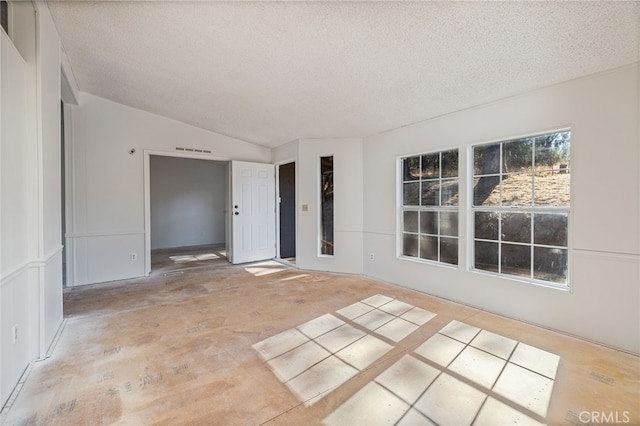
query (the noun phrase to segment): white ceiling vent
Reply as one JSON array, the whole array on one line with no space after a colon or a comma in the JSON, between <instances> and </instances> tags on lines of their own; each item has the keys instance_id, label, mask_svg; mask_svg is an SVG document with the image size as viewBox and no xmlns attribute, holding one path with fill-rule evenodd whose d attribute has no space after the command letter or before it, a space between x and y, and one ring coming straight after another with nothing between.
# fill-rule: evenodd
<instances>
[{"instance_id":1,"label":"white ceiling vent","mask_svg":"<svg viewBox=\"0 0 640 426\"><path fill-rule=\"evenodd\" d=\"M213 152L210 150L198 149L194 148L178 147L176 147L176 151L186 152L199 153L203 153L210 154Z\"/></svg>"}]
</instances>

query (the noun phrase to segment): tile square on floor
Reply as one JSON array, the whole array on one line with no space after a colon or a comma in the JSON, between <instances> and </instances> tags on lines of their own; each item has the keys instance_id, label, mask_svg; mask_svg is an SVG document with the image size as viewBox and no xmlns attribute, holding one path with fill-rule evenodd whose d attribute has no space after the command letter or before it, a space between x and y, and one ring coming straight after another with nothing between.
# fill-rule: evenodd
<instances>
[{"instance_id":1,"label":"tile square on floor","mask_svg":"<svg viewBox=\"0 0 640 426\"><path fill-rule=\"evenodd\" d=\"M473 340L470 345L490 353L504 359L508 359L512 352L518 342L503 336L490 332L486 330L482 330Z\"/></svg>"},{"instance_id":2,"label":"tile square on floor","mask_svg":"<svg viewBox=\"0 0 640 426\"><path fill-rule=\"evenodd\" d=\"M321 335L337 328L346 323L330 314L326 314L302 324L296 327L297 329L310 338L313 339Z\"/></svg>"},{"instance_id":3,"label":"tile square on floor","mask_svg":"<svg viewBox=\"0 0 640 426\"><path fill-rule=\"evenodd\" d=\"M477 426L516 425L544 425L523 413L489 396L485 402L473 424Z\"/></svg>"},{"instance_id":4,"label":"tile square on floor","mask_svg":"<svg viewBox=\"0 0 640 426\"><path fill-rule=\"evenodd\" d=\"M444 367L445 367L466 347L463 343L440 334L435 334L416 349L414 352Z\"/></svg>"},{"instance_id":5,"label":"tile square on floor","mask_svg":"<svg viewBox=\"0 0 640 426\"><path fill-rule=\"evenodd\" d=\"M332 354L313 341L308 342L284 354L274 358L267 362L281 381L285 382L298 375L323 359L327 358Z\"/></svg>"},{"instance_id":6,"label":"tile square on floor","mask_svg":"<svg viewBox=\"0 0 640 426\"><path fill-rule=\"evenodd\" d=\"M350 325L345 324L315 339L316 342L331 352L334 353L340 350L364 336L366 333Z\"/></svg>"},{"instance_id":7,"label":"tile square on floor","mask_svg":"<svg viewBox=\"0 0 640 426\"><path fill-rule=\"evenodd\" d=\"M449 369L474 382L490 390L503 369L506 360L500 358L469 346L467 346L449 366Z\"/></svg>"},{"instance_id":8,"label":"tile square on floor","mask_svg":"<svg viewBox=\"0 0 640 426\"><path fill-rule=\"evenodd\" d=\"M345 425L395 425L405 412L409 409L409 405L404 402L396 396L375 382L370 382L330 414L323 420L323 424L340 426Z\"/></svg>"},{"instance_id":9,"label":"tile square on floor","mask_svg":"<svg viewBox=\"0 0 640 426\"><path fill-rule=\"evenodd\" d=\"M419 326L421 326L425 324L429 321L436 316L436 314L424 309L417 307L415 307L401 315L400 317L413 323Z\"/></svg>"},{"instance_id":10,"label":"tile square on floor","mask_svg":"<svg viewBox=\"0 0 640 426\"><path fill-rule=\"evenodd\" d=\"M361 302L357 302L353 304L341 309L335 312L347 318L352 320L364 314L373 310L374 309L372 306L365 304Z\"/></svg>"},{"instance_id":11,"label":"tile square on floor","mask_svg":"<svg viewBox=\"0 0 640 426\"><path fill-rule=\"evenodd\" d=\"M354 320L354 322L372 331L378 328L388 322L394 319L395 317L391 315L376 309L359 317Z\"/></svg>"},{"instance_id":12,"label":"tile square on floor","mask_svg":"<svg viewBox=\"0 0 640 426\"><path fill-rule=\"evenodd\" d=\"M310 406L329 393L356 375L359 371L333 356L323 360L288 382L287 385L290 389L306 406Z\"/></svg>"},{"instance_id":13,"label":"tile square on floor","mask_svg":"<svg viewBox=\"0 0 640 426\"><path fill-rule=\"evenodd\" d=\"M379 294L370 297L361 301L361 302L369 305L374 307L378 307L391 301L394 300L393 298Z\"/></svg>"},{"instance_id":14,"label":"tile square on floor","mask_svg":"<svg viewBox=\"0 0 640 426\"><path fill-rule=\"evenodd\" d=\"M371 335L366 335L345 348L334 354L346 362L360 370L363 370L381 357L394 347L381 340Z\"/></svg>"},{"instance_id":15,"label":"tile square on floor","mask_svg":"<svg viewBox=\"0 0 640 426\"><path fill-rule=\"evenodd\" d=\"M414 407L438 424L445 425L470 425L472 422L486 397L486 394L443 372L431 385L424 394L416 403Z\"/></svg>"},{"instance_id":16,"label":"tile square on floor","mask_svg":"<svg viewBox=\"0 0 640 426\"><path fill-rule=\"evenodd\" d=\"M440 373L440 371L409 355L404 355L402 358L378 376L375 381L388 389L402 399L412 405Z\"/></svg>"},{"instance_id":17,"label":"tile square on floor","mask_svg":"<svg viewBox=\"0 0 640 426\"><path fill-rule=\"evenodd\" d=\"M419 328L418 326L410 322L400 318L396 318L376 329L374 332L385 337L397 343Z\"/></svg>"},{"instance_id":18,"label":"tile square on floor","mask_svg":"<svg viewBox=\"0 0 640 426\"><path fill-rule=\"evenodd\" d=\"M296 329L290 329L276 335L272 336L253 345L253 347L261 356L265 361L269 360L301 345L309 341L309 339Z\"/></svg>"},{"instance_id":19,"label":"tile square on floor","mask_svg":"<svg viewBox=\"0 0 640 426\"><path fill-rule=\"evenodd\" d=\"M377 308L392 315L399 316L413 308L414 306L399 300L393 300Z\"/></svg>"},{"instance_id":20,"label":"tile square on floor","mask_svg":"<svg viewBox=\"0 0 640 426\"><path fill-rule=\"evenodd\" d=\"M477 335L480 330L480 328L469 325L459 321L454 320L438 332L464 343L468 343Z\"/></svg>"},{"instance_id":21,"label":"tile square on floor","mask_svg":"<svg viewBox=\"0 0 640 426\"><path fill-rule=\"evenodd\" d=\"M532 346L520 342L513 353L510 361L514 363L543 375L551 379L555 379L556 372L559 364L560 357L554 354Z\"/></svg>"},{"instance_id":22,"label":"tile square on floor","mask_svg":"<svg viewBox=\"0 0 640 426\"><path fill-rule=\"evenodd\" d=\"M493 390L499 395L543 417L546 416L554 384L553 380L519 366L508 363L498 379Z\"/></svg>"}]
</instances>

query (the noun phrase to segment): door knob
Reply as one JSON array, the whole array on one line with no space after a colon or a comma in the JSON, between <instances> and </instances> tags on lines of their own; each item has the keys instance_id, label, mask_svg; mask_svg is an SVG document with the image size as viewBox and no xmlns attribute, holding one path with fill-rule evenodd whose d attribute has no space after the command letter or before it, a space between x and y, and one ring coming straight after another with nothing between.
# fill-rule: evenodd
<instances>
[{"instance_id":1,"label":"door knob","mask_svg":"<svg viewBox=\"0 0 640 426\"><path fill-rule=\"evenodd\" d=\"M234 215L239 215L239 212L235 212Z\"/></svg>"}]
</instances>

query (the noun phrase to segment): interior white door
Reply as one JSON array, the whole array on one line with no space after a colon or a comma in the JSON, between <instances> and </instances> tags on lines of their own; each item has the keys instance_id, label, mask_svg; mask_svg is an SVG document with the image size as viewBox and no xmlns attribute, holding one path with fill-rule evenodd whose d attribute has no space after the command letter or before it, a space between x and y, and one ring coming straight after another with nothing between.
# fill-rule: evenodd
<instances>
[{"instance_id":1,"label":"interior white door","mask_svg":"<svg viewBox=\"0 0 640 426\"><path fill-rule=\"evenodd\" d=\"M275 210L275 166L271 164L252 163L248 162L231 161L231 234L230 261L235 264L275 258L275 227L276 223Z\"/></svg>"}]
</instances>

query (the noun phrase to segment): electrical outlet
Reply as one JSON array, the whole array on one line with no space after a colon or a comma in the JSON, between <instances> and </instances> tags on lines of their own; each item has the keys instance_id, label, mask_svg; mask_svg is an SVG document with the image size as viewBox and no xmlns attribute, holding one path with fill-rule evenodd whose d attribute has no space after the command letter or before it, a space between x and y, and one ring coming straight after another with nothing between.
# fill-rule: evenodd
<instances>
[{"instance_id":1,"label":"electrical outlet","mask_svg":"<svg viewBox=\"0 0 640 426\"><path fill-rule=\"evenodd\" d=\"M369 257L371 261L372 260L375 260L375 255L374 253L370 253Z\"/></svg>"},{"instance_id":2,"label":"electrical outlet","mask_svg":"<svg viewBox=\"0 0 640 426\"><path fill-rule=\"evenodd\" d=\"M15 344L18 339L18 328L15 324L12 330L12 342Z\"/></svg>"},{"instance_id":3,"label":"electrical outlet","mask_svg":"<svg viewBox=\"0 0 640 426\"><path fill-rule=\"evenodd\" d=\"M137 253L131 253L130 256L130 260L132 261L136 261L137 259Z\"/></svg>"}]
</instances>

